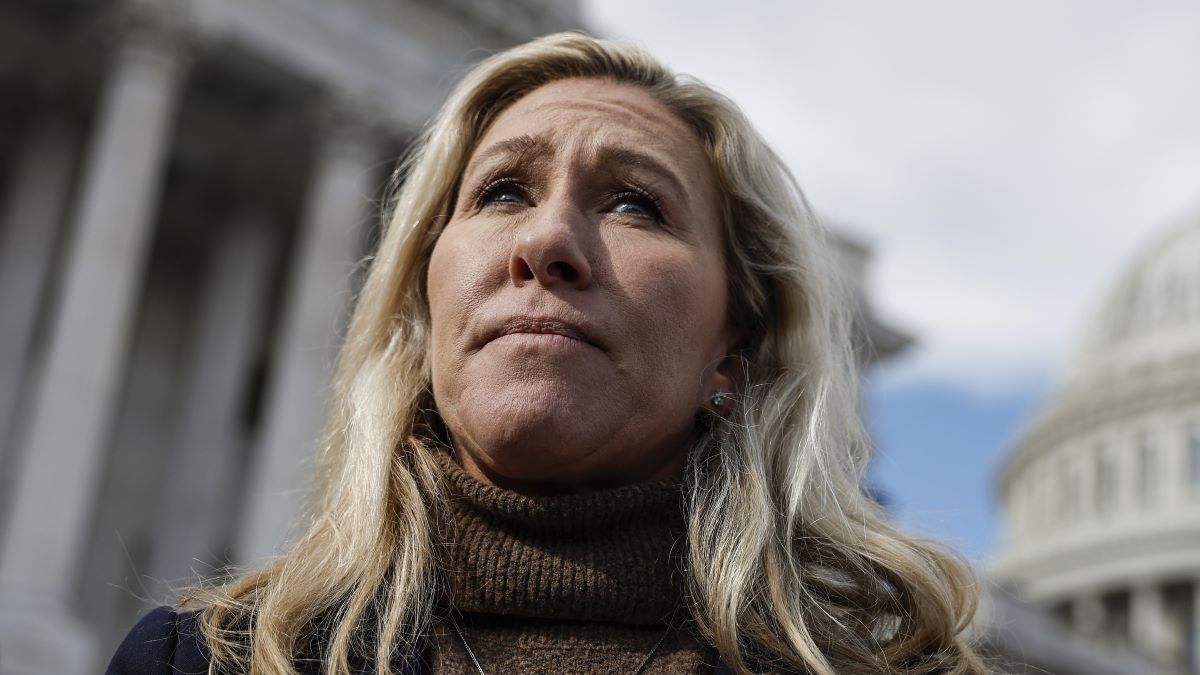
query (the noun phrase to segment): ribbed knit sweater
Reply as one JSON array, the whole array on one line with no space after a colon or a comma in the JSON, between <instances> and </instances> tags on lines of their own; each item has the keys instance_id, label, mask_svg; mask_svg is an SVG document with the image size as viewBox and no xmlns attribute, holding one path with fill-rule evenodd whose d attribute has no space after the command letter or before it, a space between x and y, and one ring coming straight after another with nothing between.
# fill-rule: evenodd
<instances>
[{"instance_id":1,"label":"ribbed knit sweater","mask_svg":"<svg viewBox=\"0 0 1200 675\"><path fill-rule=\"evenodd\" d=\"M481 483L462 470L447 453L440 456L450 503L450 516L440 537L440 556L446 582L442 615L433 627L431 657L433 673L477 673L451 623L453 616L486 673L494 675L505 673L632 673L666 632L666 636L643 673L711 673L717 655L692 635L681 601L684 522L680 484L669 481L656 481L605 491L567 496L531 497Z\"/></svg>"}]
</instances>

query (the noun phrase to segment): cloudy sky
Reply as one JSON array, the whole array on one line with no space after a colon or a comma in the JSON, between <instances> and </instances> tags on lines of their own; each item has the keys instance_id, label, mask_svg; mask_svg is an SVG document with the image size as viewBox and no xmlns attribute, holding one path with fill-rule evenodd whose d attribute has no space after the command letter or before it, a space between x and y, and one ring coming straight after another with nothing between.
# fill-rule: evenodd
<instances>
[{"instance_id":1,"label":"cloudy sky","mask_svg":"<svg viewBox=\"0 0 1200 675\"><path fill-rule=\"evenodd\" d=\"M917 338L916 347L874 375L872 425L883 452L875 473L903 523L950 539L975 560L983 560L996 541L990 479L997 462L1032 409L1046 396L1088 313L1122 266L1158 233L1189 215L1200 218L1200 4L1190 0L1143 2L1072 1L753 2L598 0L584 3L585 20L595 33L636 41L673 67L716 86L737 101L790 164L811 201L829 223L870 245L875 253L868 287L881 317Z\"/></svg>"}]
</instances>

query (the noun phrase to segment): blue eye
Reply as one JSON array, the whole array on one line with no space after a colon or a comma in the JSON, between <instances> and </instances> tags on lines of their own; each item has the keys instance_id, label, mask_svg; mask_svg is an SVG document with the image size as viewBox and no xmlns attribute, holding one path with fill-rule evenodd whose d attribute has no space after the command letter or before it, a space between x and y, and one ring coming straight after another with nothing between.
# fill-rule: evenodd
<instances>
[{"instance_id":1,"label":"blue eye","mask_svg":"<svg viewBox=\"0 0 1200 675\"><path fill-rule=\"evenodd\" d=\"M490 204L522 204L527 202L526 192L517 184L508 180L501 180L486 186L480 190L476 201L478 206L482 207Z\"/></svg>"},{"instance_id":2,"label":"blue eye","mask_svg":"<svg viewBox=\"0 0 1200 675\"><path fill-rule=\"evenodd\" d=\"M655 199L650 195L637 192L626 192L615 196L613 209L614 213L647 218L661 222L663 217Z\"/></svg>"},{"instance_id":3,"label":"blue eye","mask_svg":"<svg viewBox=\"0 0 1200 675\"><path fill-rule=\"evenodd\" d=\"M614 210L620 213L629 213L637 215L651 216L650 211L638 200L624 200L618 204Z\"/></svg>"}]
</instances>

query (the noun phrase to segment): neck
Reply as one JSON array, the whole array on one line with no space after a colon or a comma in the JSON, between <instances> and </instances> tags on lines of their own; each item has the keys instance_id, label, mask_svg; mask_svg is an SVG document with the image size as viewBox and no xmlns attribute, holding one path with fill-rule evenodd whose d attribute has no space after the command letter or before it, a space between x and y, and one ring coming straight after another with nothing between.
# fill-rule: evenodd
<instances>
[{"instance_id":1,"label":"neck","mask_svg":"<svg viewBox=\"0 0 1200 675\"><path fill-rule=\"evenodd\" d=\"M446 481L446 493L449 512L440 548L447 585L447 602L459 611L555 619L571 619L649 625L665 622L678 605L681 597L683 540L685 529L682 486L678 480L653 481L612 489L560 496L530 496L477 479L446 453L439 455Z\"/></svg>"},{"instance_id":2,"label":"neck","mask_svg":"<svg viewBox=\"0 0 1200 675\"><path fill-rule=\"evenodd\" d=\"M516 477L502 473L489 464L485 456L456 447L453 452L455 461L467 475L483 484L528 496L563 496L612 490L640 483L655 481L679 481L685 472L687 452L674 452L659 460L645 462L641 465L608 472L597 472L588 475L549 479ZM653 459L653 455L647 455L648 459Z\"/></svg>"}]
</instances>

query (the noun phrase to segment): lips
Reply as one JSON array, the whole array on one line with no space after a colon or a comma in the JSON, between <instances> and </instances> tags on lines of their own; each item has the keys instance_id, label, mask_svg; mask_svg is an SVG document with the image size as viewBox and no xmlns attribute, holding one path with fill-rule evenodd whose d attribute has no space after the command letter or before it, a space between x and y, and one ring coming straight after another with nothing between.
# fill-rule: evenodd
<instances>
[{"instance_id":1,"label":"lips","mask_svg":"<svg viewBox=\"0 0 1200 675\"><path fill-rule=\"evenodd\" d=\"M533 334L558 335L579 341L599 349L604 349L592 336L593 332L577 324L557 318L541 317L515 316L502 321L495 329L489 331L486 341L490 342L503 336L517 334Z\"/></svg>"}]
</instances>

